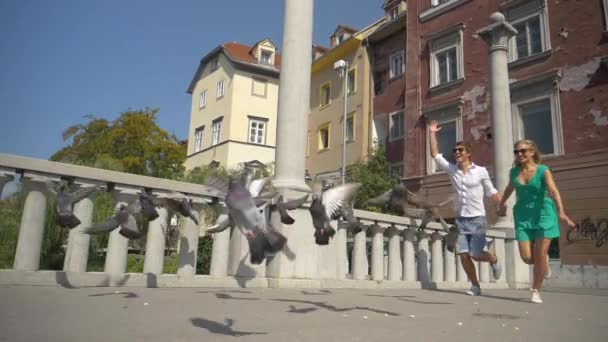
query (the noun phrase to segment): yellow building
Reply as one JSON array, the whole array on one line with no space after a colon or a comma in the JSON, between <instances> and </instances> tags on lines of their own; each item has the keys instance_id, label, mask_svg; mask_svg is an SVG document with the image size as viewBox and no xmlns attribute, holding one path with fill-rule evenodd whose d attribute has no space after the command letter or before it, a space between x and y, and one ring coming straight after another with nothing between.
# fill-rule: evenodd
<instances>
[{"instance_id":1,"label":"yellow building","mask_svg":"<svg viewBox=\"0 0 608 342\"><path fill-rule=\"evenodd\" d=\"M329 49L313 45L313 55L311 83L310 110L308 125L306 166L308 175L317 179L339 179L342 161L344 100L344 80L334 66L337 61L342 60L348 62L348 69L346 151L346 167L358 161L366 160L371 147L370 123L372 116L372 93L370 63L366 49L362 44L363 40L381 24L381 19L361 31L357 31L347 26L339 25L331 37Z\"/></svg>"},{"instance_id":2,"label":"yellow building","mask_svg":"<svg viewBox=\"0 0 608 342\"><path fill-rule=\"evenodd\" d=\"M214 163L231 169L245 162L260 162L266 164L274 161L275 151L280 58L275 46L269 39L263 39L252 47L235 42L222 44L203 57L187 91L192 97L186 165L187 170L197 167Z\"/></svg>"}]
</instances>

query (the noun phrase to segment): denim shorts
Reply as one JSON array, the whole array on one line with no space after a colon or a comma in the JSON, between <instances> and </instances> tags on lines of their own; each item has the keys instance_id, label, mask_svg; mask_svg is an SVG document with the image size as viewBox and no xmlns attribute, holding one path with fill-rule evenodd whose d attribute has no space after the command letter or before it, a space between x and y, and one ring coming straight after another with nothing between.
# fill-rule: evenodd
<instances>
[{"instance_id":1,"label":"denim shorts","mask_svg":"<svg viewBox=\"0 0 608 342\"><path fill-rule=\"evenodd\" d=\"M462 254L467 253L473 256L478 257L482 255L486 244L486 229L487 221L485 216L480 216L476 217L456 217L456 225L459 231L459 236L456 245L456 254Z\"/></svg>"}]
</instances>

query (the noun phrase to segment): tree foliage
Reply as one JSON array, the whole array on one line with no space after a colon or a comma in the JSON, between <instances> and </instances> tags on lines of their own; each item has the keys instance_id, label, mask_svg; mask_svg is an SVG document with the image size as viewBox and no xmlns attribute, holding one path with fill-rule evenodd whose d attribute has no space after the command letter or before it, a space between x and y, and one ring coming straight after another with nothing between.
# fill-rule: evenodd
<instances>
[{"instance_id":1,"label":"tree foliage","mask_svg":"<svg viewBox=\"0 0 608 342\"><path fill-rule=\"evenodd\" d=\"M84 116L89 121L84 124L77 124L67 128L63 133L63 140L72 142L51 156L50 160L95 167L155 177L176 179L183 175L186 155L185 146L179 144L178 140L175 136L170 135L156 124L156 116L159 110L146 108L142 110L132 110L121 113L119 117L111 122L102 118L97 118L92 115Z\"/></svg>"},{"instance_id":2,"label":"tree foliage","mask_svg":"<svg viewBox=\"0 0 608 342\"><path fill-rule=\"evenodd\" d=\"M398 182L398 179L390 175L390 165L386 158L384 150L380 147L375 150L367 161L363 162L358 162L352 166L348 178L348 182L358 182L362 184L355 198L354 208L373 211L380 211L380 208L366 205L368 200L389 190Z\"/></svg>"}]
</instances>

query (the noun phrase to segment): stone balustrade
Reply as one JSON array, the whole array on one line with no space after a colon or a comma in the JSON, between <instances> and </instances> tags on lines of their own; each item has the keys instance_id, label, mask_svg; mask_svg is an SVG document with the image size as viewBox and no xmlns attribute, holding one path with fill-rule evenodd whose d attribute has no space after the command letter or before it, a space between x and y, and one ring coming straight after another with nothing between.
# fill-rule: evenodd
<instances>
[{"instance_id":1,"label":"stone balustrade","mask_svg":"<svg viewBox=\"0 0 608 342\"><path fill-rule=\"evenodd\" d=\"M466 287L467 278L457 257L444 247L443 237L446 233L438 223L432 222L422 231L418 231L420 220L360 210L354 210L355 215L364 228L358 233L349 232L345 223L334 223L338 231L328 246L310 245L291 258L303 258L313 266L309 280L316 286L360 287L375 283L393 287ZM0 154L0 182L20 174L28 193L23 211L13 271L38 272L47 201L44 183L50 180L68 179L81 186L101 185L113 189L118 207L127 203L143 189L156 195L165 195L174 191L184 193L198 203L209 203L222 198L220 194L205 186L47 161ZM196 286L218 285L217 279L235 279L239 287L244 285L239 279L249 279L247 287L261 284L251 279L265 280L268 285L283 286L280 280L300 278L296 276L279 276L266 270L272 264L253 265L249 263L247 242L239 232L228 229L213 236L212 258L209 275L196 275L196 255L201 228L188 219L182 225L179 247L179 263L177 275L163 275L163 260L168 217L166 208L159 208L159 218L149 223L144 264L144 275L154 276L157 281L146 286L159 286L159 276L174 277L180 281L169 284L181 284L190 278ZM521 286L506 280L517 278L509 265L516 265L513 254L504 249L513 245L513 237L508 230L488 231L487 236L505 271L496 282L491 276L489 266L483 263L478 268L480 281L484 283L494 282L496 287ZM90 236L76 227L70 231L63 270L71 274L90 275L97 272L86 272ZM104 274L120 277L126 275L128 240L118 233L118 228L109 235ZM90 225L94 202L85 199L75 205L75 212L82 222L81 226ZM309 229L312 237L313 228L297 221L291 229ZM1 271L0 278L9 278L7 271ZM308 215L305 207L299 215Z\"/></svg>"}]
</instances>

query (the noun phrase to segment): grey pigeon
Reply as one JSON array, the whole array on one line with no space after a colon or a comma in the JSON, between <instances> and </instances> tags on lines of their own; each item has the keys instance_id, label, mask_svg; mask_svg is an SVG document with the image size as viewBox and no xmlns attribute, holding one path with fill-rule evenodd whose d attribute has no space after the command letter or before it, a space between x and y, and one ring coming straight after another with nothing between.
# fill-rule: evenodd
<instances>
[{"instance_id":1,"label":"grey pigeon","mask_svg":"<svg viewBox=\"0 0 608 342\"><path fill-rule=\"evenodd\" d=\"M171 210L179 213L185 217L189 217L197 226L199 223L198 219L194 213L193 204L193 200L180 193L174 192L166 197L156 197L152 198L153 203L157 206L163 206L168 208Z\"/></svg>"},{"instance_id":2,"label":"grey pigeon","mask_svg":"<svg viewBox=\"0 0 608 342\"><path fill-rule=\"evenodd\" d=\"M82 188L75 191L69 192L69 186L66 184L60 185L56 188L53 182L46 182L47 188L51 193L56 194L56 201L57 223L61 226L72 229L78 226L81 222L78 217L74 214L73 210L74 204L94 193L100 190L100 188L96 186Z\"/></svg>"},{"instance_id":3,"label":"grey pigeon","mask_svg":"<svg viewBox=\"0 0 608 342\"><path fill-rule=\"evenodd\" d=\"M354 216L352 210L352 201L357 191L361 187L361 183L350 183L331 188L324 185L321 194L317 193L313 195L311 204L309 209L315 231L314 235L316 244L321 245L327 245L331 237L335 234L335 230L331 227L330 222L341 217L352 225L358 226L358 222Z\"/></svg>"},{"instance_id":4,"label":"grey pigeon","mask_svg":"<svg viewBox=\"0 0 608 342\"><path fill-rule=\"evenodd\" d=\"M108 233L120 227L120 234L129 239L137 239L143 237L143 233L138 228L136 219L136 215L140 215L149 220L154 220L159 216L154 207L154 204L150 196L145 193L141 193L137 199L126 206L121 207L118 212L103 221L84 229L84 232L88 234L93 234Z\"/></svg>"}]
</instances>

